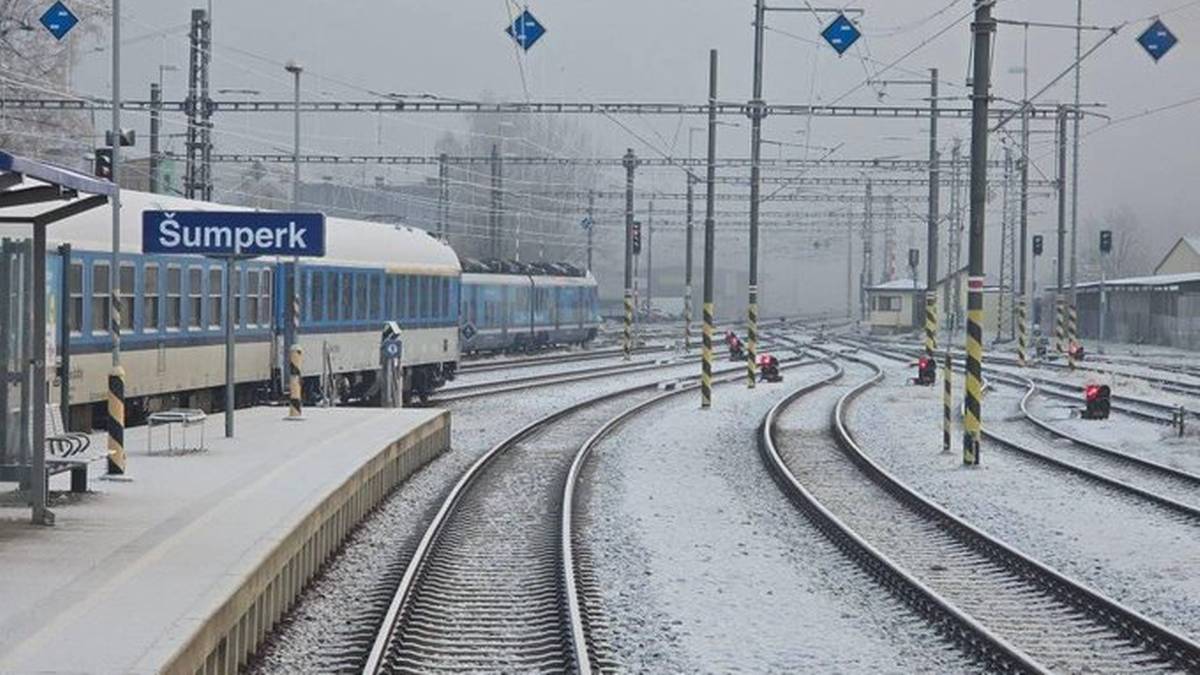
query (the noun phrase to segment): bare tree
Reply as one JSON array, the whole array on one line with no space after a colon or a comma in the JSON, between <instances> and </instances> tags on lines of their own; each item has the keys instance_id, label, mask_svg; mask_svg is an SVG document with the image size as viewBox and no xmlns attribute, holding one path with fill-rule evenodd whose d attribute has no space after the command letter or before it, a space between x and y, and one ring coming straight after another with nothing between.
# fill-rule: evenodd
<instances>
[{"instance_id":1,"label":"bare tree","mask_svg":"<svg viewBox=\"0 0 1200 675\"><path fill-rule=\"evenodd\" d=\"M1146 248L1146 237L1138 216L1130 207L1124 205L1108 210L1100 219L1090 219L1084 223L1080 254L1080 268L1084 279L1098 279L1102 269L1110 278L1134 276L1150 273L1153 262L1152 256ZM1101 256L1099 249L1099 234L1100 230L1110 230L1113 234L1111 253Z\"/></svg>"},{"instance_id":2,"label":"bare tree","mask_svg":"<svg viewBox=\"0 0 1200 675\"><path fill-rule=\"evenodd\" d=\"M70 6L81 22L66 38L57 41L38 21L49 5L39 0L0 0L0 99L69 97L69 72L77 54L77 46L86 35L102 31L112 17L108 0L78 0ZM90 150L93 129L85 116L54 111L0 110L0 147L8 151L78 166Z\"/></svg>"}]
</instances>

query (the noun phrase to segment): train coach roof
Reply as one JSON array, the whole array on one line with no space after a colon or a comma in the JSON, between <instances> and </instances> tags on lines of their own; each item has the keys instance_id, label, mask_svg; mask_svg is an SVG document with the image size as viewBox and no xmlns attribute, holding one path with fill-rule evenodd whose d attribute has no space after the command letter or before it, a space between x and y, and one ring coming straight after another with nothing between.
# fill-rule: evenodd
<instances>
[{"instance_id":1,"label":"train coach roof","mask_svg":"<svg viewBox=\"0 0 1200 675\"><path fill-rule=\"evenodd\" d=\"M463 257L460 260L463 271L478 274L513 274L533 276L586 277L587 271L572 264L564 262L521 262L512 260L492 259L482 260Z\"/></svg>"},{"instance_id":2,"label":"train coach roof","mask_svg":"<svg viewBox=\"0 0 1200 675\"><path fill-rule=\"evenodd\" d=\"M460 273L458 257L450 246L419 229L365 221L326 217L326 254L321 263L379 267L402 271L452 275ZM144 210L202 210L253 211L253 209L122 189L121 247L123 252L141 252L141 215ZM49 240L56 243L69 243L78 250L107 251L111 249L111 208L102 207L60 221L49 228ZM30 227L21 225L10 226L0 226L0 236L29 237ZM10 209L8 215L23 215L19 209Z\"/></svg>"}]
</instances>

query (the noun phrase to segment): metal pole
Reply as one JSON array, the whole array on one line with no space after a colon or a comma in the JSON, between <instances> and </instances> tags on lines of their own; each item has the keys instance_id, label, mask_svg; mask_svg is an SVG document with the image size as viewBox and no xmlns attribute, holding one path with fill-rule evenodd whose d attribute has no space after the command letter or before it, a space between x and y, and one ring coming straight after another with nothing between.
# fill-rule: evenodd
<instances>
[{"instance_id":1,"label":"metal pole","mask_svg":"<svg viewBox=\"0 0 1200 675\"><path fill-rule=\"evenodd\" d=\"M847 245L846 276L846 318L851 319L853 311L853 237L854 223L852 219L846 218L847 230Z\"/></svg>"},{"instance_id":2,"label":"metal pole","mask_svg":"<svg viewBox=\"0 0 1200 675\"><path fill-rule=\"evenodd\" d=\"M625 228L624 305L624 360L631 359L632 341L633 299L633 256L632 245L634 173L637 164L637 160L632 148L628 148L623 158L623 165L626 171L625 210Z\"/></svg>"},{"instance_id":3,"label":"metal pole","mask_svg":"<svg viewBox=\"0 0 1200 675\"><path fill-rule=\"evenodd\" d=\"M292 210L299 210L300 162L301 141L300 136L300 77L303 69L293 62L285 68L294 75L293 156L292 197Z\"/></svg>"},{"instance_id":4,"label":"metal pole","mask_svg":"<svg viewBox=\"0 0 1200 675\"><path fill-rule=\"evenodd\" d=\"M441 153L438 158L438 170L439 186L438 223L437 228L438 234L444 237L447 235L448 219L449 180L448 179L447 153ZM590 269L590 259L589 261L589 271Z\"/></svg>"},{"instance_id":5,"label":"metal pole","mask_svg":"<svg viewBox=\"0 0 1200 675\"><path fill-rule=\"evenodd\" d=\"M1081 55L1082 25L1082 0L1077 0L1077 15L1075 35L1074 100L1074 110L1072 140L1073 148L1072 153L1070 259L1069 279L1070 283L1070 306L1073 317L1076 308L1077 282L1077 257L1078 191L1080 140L1080 117ZM1075 340L1075 328L1072 323L1070 338Z\"/></svg>"},{"instance_id":6,"label":"metal pole","mask_svg":"<svg viewBox=\"0 0 1200 675\"><path fill-rule=\"evenodd\" d=\"M963 461L964 465L979 465L980 457L983 339L982 341L985 225L987 193L987 163L988 119L991 59L991 39L996 27L991 15L992 0L977 0L972 28L975 38L973 73L970 197L970 228L968 268L968 313L966 349L967 353L964 416Z\"/></svg>"},{"instance_id":7,"label":"metal pole","mask_svg":"<svg viewBox=\"0 0 1200 675\"><path fill-rule=\"evenodd\" d=\"M53 525L53 515L48 509L45 436L45 421L47 400L46 367L46 226L36 222L33 227L32 280L30 291L33 306L32 329L32 427L33 436L31 485L33 498L32 521L35 525ZM5 382L1 385L7 387L9 383Z\"/></svg>"},{"instance_id":8,"label":"metal pole","mask_svg":"<svg viewBox=\"0 0 1200 675\"><path fill-rule=\"evenodd\" d=\"M650 199L647 221L646 245L647 249L646 303L647 320L650 321L650 312L652 308L653 296L653 219L654 203Z\"/></svg>"},{"instance_id":9,"label":"metal pole","mask_svg":"<svg viewBox=\"0 0 1200 675\"><path fill-rule=\"evenodd\" d=\"M71 328L69 324L70 280L72 249L71 244L63 244L58 247L62 268L59 287L60 299L58 304L59 310L59 345L58 352L61 364L58 373L60 381L60 406L64 427L63 431L69 430L70 424L70 372L71 368L70 347Z\"/></svg>"},{"instance_id":10,"label":"metal pole","mask_svg":"<svg viewBox=\"0 0 1200 675\"><path fill-rule=\"evenodd\" d=\"M689 170L686 175L686 220L685 243L685 277L684 300L684 345L685 351L690 351L692 312L693 255L694 237L693 232L694 210L694 189L695 177ZM689 160L691 157L691 151L689 146ZM689 133L689 145L691 137Z\"/></svg>"},{"instance_id":11,"label":"metal pole","mask_svg":"<svg viewBox=\"0 0 1200 675\"><path fill-rule=\"evenodd\" d=\"M491 203L489 213L488 242L489 256L493 258L499 258L498 248L499 230L499 149L497 144L493 143L491 151Z\"/></svg>"},{"instance_id":12,"label":"metal pole","mask_svg":"<svg viewBox=\"0 0 1200 675\"><path fill-rule=\"evenodd\" d=\"M300 163L301 141L300 92L302 67L294 61L289 61L285 67L286 71L292 74L294 79L293 146L292 211L300 211ZM283 352L284 360L288 361L290 371L292 351L299 346L299 333L301 298L300 293L300 264L298 256L293 258L291 280L292 301L290 311L290 325L285 329L286 347ZM227 434L232 436L232 427L227 425ZM291 397L290 377L293 377L289 373L289 401ZM231 413L226 416L231 420Z\"/></svg>"},{"instance_id":13,"label":"metal pole","mask_svg":"<svg viewBox=\"0 0 1200 675\"><path fill-rule=\"evenodd\" d=\"M121 234L120 209L121 201L120 178L121 174L120 161L121 148L120 141L121 108L120 79L120 0L113 0L112 5L112 149L112 181L115 188L111 197L111 251L109 275L110 291L110 335L112 341L108 407L109 415L107 472L111 475L121 475L125 473L126 459L124 444L125 411L124 406L124 380L125 374L121 365L121 351L120 330L122 310L119 293Z\"/></svg>"},{"instance_id":14,"label":"metal pole","mask_svg":"<svg viewBox=\"0 0 1200 675\"><path fill-rule=\"evenodd\" d=\"M1067 198L1066 191L1067 172L1066 168L1067 156L1067 108L1061 104L1058 108L1057 131L1058 160L1057 191L1057 254L1055 303L1056 311L1056 348L1061 352L1066 352L1065 337L1065 309L1064 305L1065 269L1066 223Z\"/></svg>"},{"instance_id":15,"label":"metal pole","mask_svg":"<svg viewBox=\"0 0 1200 675\"><path fill-rule=\"evenodd\" d=\"M235 348L234 327L235 315L233 303L237 300L233 290L233 277L235 273L234 257L230 256L225 258L225 285L224 289L225 301L225 435L228 439L234 436L234 412L236 407L235 390Z\"/></svg>"},{"instance_id":16,"label":"metal pole","mask_svg":"<svg viewBox=\"0 0 1200 675\"><path fill-rule=\"evenodd\" d=\"M587 270L591 273L593 266L593 237L595 224L594 219L595 190L589 190L588 200L587 215L589 225L587 231Z\"/></svg>"},{"instance_id":17,"label":"metal pole","mask_svg":"<svg viewBox=\"0 0 1200 675\"><path fill-rule=\"evenodd\" d=\"M925 350L927 358L932 359L936 350L937 336L937 315L936 311L938 268L938 227L940 199L939 190L940 175L938 145L938 68L930 68L930 124L929 147L929 194L927 236L927 279L924 302L926 315L925 326ZM914 280L917 278L914 270Z\"/></svg>"},{"instance_id":18,"label":"metal pole","mask_svg":"<svg viewBox=\"0 0 1200 675\"><path fill-rule=\"evenodd\" d=\"M151 105L150 116L149 160L148 185L150 193L158 193L160 189L160 136L162 101L161 86L157 83L150 83L150 101Z\"/></svg>"},{"instance_id":19,"label":"metal pole","mask_svg":"<svg viewBox=\"0 0 1200 675\"><path fill-rule=\"evenodd\" d=\"M753 83L753 91L748 110L751 120L751 155L749 233L748 325L747 356L747 385L750 389L755 387L757 354L758 274L759 203L761 183L761 127L764 114L762 97L763 79L763 60L765 21L765 0L755 0Z\"/></svg>"},{"instance_id":20,"label":"metal pole","mask_svg":"<svg viewBox=\"0 0 1200 675\"><path fill-rule=\"evenodd\" d=\"M714 325L714 297L715 205L714 196L717 118L716 114L717 96L717 76L718 52L714 48L710 52L709 85L708 135L706 178L706 193L704 239L703 305L701 398L701 407L705 409L711 407L712 385L712 341Z\"/></svg>"}]
</instances>

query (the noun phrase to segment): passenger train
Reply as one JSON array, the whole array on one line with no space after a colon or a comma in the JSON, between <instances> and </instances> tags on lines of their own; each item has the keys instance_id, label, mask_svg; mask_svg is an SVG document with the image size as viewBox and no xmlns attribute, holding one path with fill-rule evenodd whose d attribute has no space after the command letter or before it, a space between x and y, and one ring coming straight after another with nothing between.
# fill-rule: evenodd
<instances>
[{"instance_id":1,"label":"passenger train","mask_svg":"<svg viewBox=\"0 0 1200 675\"><path fill-rule=\"evenodd\" d=\"M327 217L326 257L300 260L265 258L235 262L232 283L235 316L237 405L244 406L281 396L285 346L292 321L290 284L299 271L299 344L303 350L303 390L306 401L371 399L376 393L381 331L387 320L400 324L405 398L424 398L454 376L462 353L524 349L560 344L585 344L598 328L595 279L572 266L462 261L448 244L420 229ZM140 250L142 210L246 210L136 191L122 191L121 254L116 272L123 306L121 344L126 381L127 424L135 424L147 413L171 407L222 408L224 380L224 261L197 256L143 254ZM47 272L50 321L69 327L71 427L81 429L103 425L110 358L109 301L111 211L100 207L51 225ZM0 236L25 240L28 228L0 225ZM69 260L52 246L70 243ZM57 378L49 399L58 400Z\"/></svg>"}]
</instances>

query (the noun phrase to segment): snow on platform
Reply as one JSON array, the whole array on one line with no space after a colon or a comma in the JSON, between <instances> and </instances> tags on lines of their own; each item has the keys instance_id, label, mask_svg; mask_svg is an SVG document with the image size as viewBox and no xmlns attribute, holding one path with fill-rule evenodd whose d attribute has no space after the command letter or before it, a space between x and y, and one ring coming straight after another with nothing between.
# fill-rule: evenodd
<instances>
[{"instance_id":1,"label":"snow on platform","mask_svg":"<svg viewBox=\"0 0 1200 675\"><path fill-rule=\"evenodd\" d=\"M237 439L224 439L222 415L209 417L206 452L183 455L147 455L145 427L127 430L129 482L91 480L92 491L78 500L54 506L58 525L48 528L28 525L28 509L0 509L0 673L139 673L191 670L206 662L218 672L234 671L350 530L391 488L449 446L449 412L430 409L306 409L304 422L284 422L282 408L258 408L237 412ZM103 472L103 463L93 465L93 473ZM156 444L166 434L155 429Z\"/></svg>"}]
</instances>

